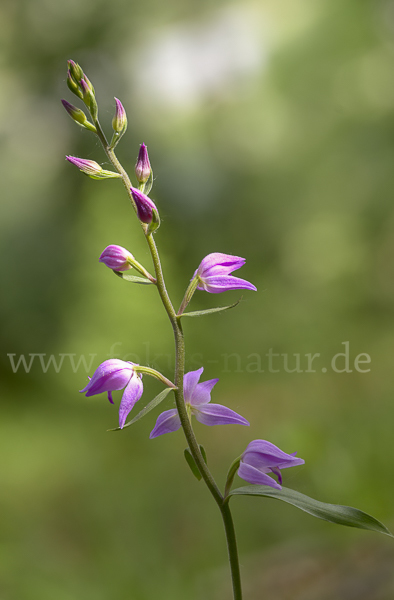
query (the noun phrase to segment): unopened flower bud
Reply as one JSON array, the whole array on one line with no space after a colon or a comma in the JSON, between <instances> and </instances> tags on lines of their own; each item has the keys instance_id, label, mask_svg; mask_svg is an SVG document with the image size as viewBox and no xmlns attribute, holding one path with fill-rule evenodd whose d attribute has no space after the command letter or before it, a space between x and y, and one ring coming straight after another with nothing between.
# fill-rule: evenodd
<instances>
[{"instance_id":1,"label":"unopened flower bud","mask_svg":"<svg viewBox=\"0 0 394 600\"><path fill-rule=\"evenodd\" d=\"M76 107L67 101L63 99L61 101L65 109L71 117L72 119L78 123L84 125L87 120L85 113L80 109Z\"/></svg>"},{"instance_id":2,"label":"unopened flower bud","mask_svg":"<svg viewBox=\"0 0 394 600\"><path fill-rule=\"evenodd\" d=\"M139 219L144 223L151 224L155 212L155 221L157 221L158 215L157 207L150 198L136 188L131 187L131 192L136 206Z\"/></svg>"},{"instance_id":3,"label":"unopened flower bud","mask_svg":"<svg viewBox=\"0 0 394 600\"><path fill-rule=\"evenodd\" d=\"M93 119L96 120L98 112L98 108L93 89L89 81L84 78L80 82L80 87L82 91L83 96L83 100L86 105L89 109Z\"/></svg>"},{"instance_id":4,"label":"unopened flower bud","mask_svg":"<svg viewBox=\"0 0 394 600\"><path fill-rule=\"evenodd\" d=\"M104 263L107 267L116 271L124 271L128 270L132 268L131 261L134 261L134 258L129 251L122 247L115 245L110 245L103 251L99 259L100 262Z\"/></svg>"},{"instance_id":5,"label":"unopened flower bud","mask_svg":"<svg viewBox=\"0 0 394 600\"><path fill-rule=\"evenodd\" d=\"M88 78L84 73L83 76L81 79L81 81L83 80L90 90L93 95L95 95L95 92L94 88L92 84Z\"/></svg>"},{"instance_id":6,"label":"unopened flower bud","mask_svg":"<svg viewBox=\"0 0 394 600\"><path fill-rule=\"evenodd\" d=\"M82 93L78 86L78 85L71 75L70 71L68 71L67 78L67 85L71 92L75 94L77 96L82 99L83 97Z\"/></svg>"},{"instance_id":7,"label":"unopened flower bud","mask_svg":"<svg viewBox=\"0 0 394 600\"><path fill-rule=\"evenodd\" d=\"M66 159L71 163L78 167L82 172L88 175L97 175L103 171L102 167L98 163L94 161L70 156L66 156Z\"/></svg>"},{"instance_id":8,"label":"unopened flower bud","mask_svg":"<svg viewBox=\"0 0 394 600\"><path fill-rule=\"evenodd\" d=\"M66 159L71 163L78 167L83 173L94 179L100 179L98 180L113 178L119 178L122 176L120 174L115 172L104 170L97 162L85 159L81 159L76 157L66 156Z\"/></svg>"},{"instance_id":9,"label":"unopened flower bud","mask_svg":"<svg viewBox=\"0 0 394 600\"><path fill-rule=\"evenodd\" d=\"M83 127L95 133L97 133L96 127L89 121L88 121L84 112L67 101L63 99L61 101L65 109L74 121Z\"/></svg>"},{"instance_id":10,"label":"unopened flower bud","mask_svg":"<svg viewBox=\"0 0 394 600\"><path fill-rule=\"evenodd\" d=\"M112 121L112 126L114 131L119 134L124 133L127 127L127 118L125 110L120 100L115 98L116 105L115 114Z\"/></svg>"},{"instance_id":11,"label":"unopened flower bud","mask_svg":"<svg viewBox=\"0 0 394 600\"><path fill-rule=\"evenodd\" d=\"M77 82L81 80L84 75L83 71L79 64L76 63L72 60L68 60L68 68L70 76Z\"/></svg>"},{"instance_id":12,"label":"unopened flower bud","mask_svg":"<svg viewBox=\"0 0 394 600\"><path fill-rule=\"evenodd\" d=\"M139 183L145 183L149 178L151 171L151 167L148 154L147 147L143 142L140 146L137 162L135 166L136 177Z\"/></svg>"}]
</instances>

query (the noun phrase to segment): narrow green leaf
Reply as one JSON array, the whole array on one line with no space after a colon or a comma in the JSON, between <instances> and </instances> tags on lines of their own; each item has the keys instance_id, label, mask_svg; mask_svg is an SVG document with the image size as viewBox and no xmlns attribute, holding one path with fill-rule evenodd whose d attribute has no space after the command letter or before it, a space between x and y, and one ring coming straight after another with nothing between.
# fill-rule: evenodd
<instances>
[{"instance_id":1,"label":"narrow green leaf","mask_svg":"<svg viewBox=\"0 0 394 600\"><path fill-rule=\"evenodd\" d=\"M195 311L182 313L181 317L187 316L192 317L196 317L205 315L213 313L221 312L235 307L239 304L242 299L242 297L237 301L231 305L213 308L199 311Z\"/></svg>"},{"instance_id":2,"label":"narrow green leaf","mask_svg":"<svg viewBox=\"0 0 394 600\"><path fill-rule=\"evenodd\" d=\"M161 403L174 388L165 388L162 392L158 394L155 398L130 421L125 424L123 428L124 429L129 426L133 424L139 420L147 414L153 409ZM118 427L114 428L107 431L115 431L122 430Z\"/></svg>"},{"instance_id":3,"label":"narrow green leaf","mask_svg":"<svg viewBox=\"0 0 394 600\"><path fill-rule=\"evenodd\" d=\"M194 476L200 481L202 478L202 476L189 449L190 448L188 448L184 450L184 455L187 463Z\"/></svg>"},{"instance_id":4,"label":"narrow green leaf","mask_svg":"<svg viewBox=\"0 0 394 600\"><path fill-rule=\"evenodd\" d=\"M127 272L123 272L115 271L114 269L114 273L121 278L127 281L139 284L148 285L154 283L149 280L145 278L132 275L131 275Z\"/></svg>"},{"instance_id":5,"label":"narrow green leaf","mask_svg":"<svg viewBox=\"0 0 394 600\"><path fill-rule=\"evenodd\" d=\"M203 457L206 464L207 464L207 457L205 449L202 445L199 445L201 453Z\"/></svg>"},{"instance_id":6,"label":"narrow green leaf","mask_svg":"<svg viewBox=\"0 0 394 600\"><path fill-rule=\"evenodd\" d=\"M286 488L279 490L267 486L257 485L251 485L235 489L230 492L229 496L238 495L247 495L268 497L284 501L318 518L334 523L357 528L370 530L378 532L394 537L390 532L383 524L373 517L355 508L339 505L329 504L318 501L296 491Z\"/></svg>"}]
</instances>

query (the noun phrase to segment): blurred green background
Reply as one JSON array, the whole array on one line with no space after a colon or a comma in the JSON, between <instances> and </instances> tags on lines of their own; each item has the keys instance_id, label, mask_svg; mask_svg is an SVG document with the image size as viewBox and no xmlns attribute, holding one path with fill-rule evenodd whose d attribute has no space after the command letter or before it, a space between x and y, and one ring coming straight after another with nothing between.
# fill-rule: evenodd
<instances>
[{"instance_id":1,"label":"blurred green background","mask_svg":"<svg viewBox=\"0 0 394 600\"><path fill-rule=\"evenodd\" d=\"M172 377L173 336L154 289L126 284L97 262L106 244L124 245L147 267L150 262L141 232L119 181L91 181L63 159L68 154L96 160L109 168L94 136L75 125L61 107L60 97L75 102L66 85L66 59L78 60L96 87L102 125L110 132L115 96L123 100L130 126L117 154L132 174L140 142L147 143L156 179L151 195L161 209L162 227L156 235L172 299L177 303L200 260L213 250L243 256L248 260L239 275L255 283L259 293L248 292L236 310L185 323L189 369L204 365L206 378L220 377L213 399L240 412L252 423L250 428L195 426L197 436L206 448L211 469L222 485L229 465L252 439L264 438L305 459L306 466L284 472L284 484L321 500L357 506L394 528L394 477L392 380L394 329L394 75L394 2L387 0L314 0L208 1L3 0L0 9L1 46L0 128L1 150L1 373L0 600L167 600L227 600L230 596L224 537L218 511L203 485L194 479L182 457L185 443L181 432L148 441L158 411L122 433L107 433L117 422L117 409L102 396L87 399L77 393L88 381L83 364L73 368L67 355L58 369L40 365L63 354L86 359L90 374L109 355L153 365ZM390 538L327 524L273 500L237 498L233 501L246 599L338 600L391 600L394 596L394 548ZM240 297L236 291L218 296L198 292L192 309L228 304ZM335 373L329 361L346 347L348 341L351 372ZM300 354L300 372L287 373L283 356L276 357L270 371L266 355L270 351L288 355L288 369L295 368L295 354ZM354 369L354 358L364 352L372 358L364 374ZM142 406L161 389L146 378ZM314 372L307 372L306 354L317 354ZM12 368L10 353L15 365L23 354L31 368Z\"/></svg>"}]
</instances>

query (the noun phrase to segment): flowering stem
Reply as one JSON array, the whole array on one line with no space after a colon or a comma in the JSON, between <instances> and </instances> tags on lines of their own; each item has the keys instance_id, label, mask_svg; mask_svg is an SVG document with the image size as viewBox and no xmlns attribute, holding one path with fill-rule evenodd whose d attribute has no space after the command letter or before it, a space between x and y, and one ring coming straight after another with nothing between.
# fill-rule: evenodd
<instances>
[{"instance_id":1,"label":"flowering stem","mask_svg":"<svg viewBox=\"0 0 394 600\"><path fill-rule=\"evenodd\" d=\"M149 233L145 224L141 223L151 254L155 269L157 289L172 326L174 334L176 351L175 384L174 394L181 423L191 453L204 481L220 509L225 529L233 587L234 600L242 600L242 595L239 564L235 532L229 505L226 501L216 483L205 461L194 433L184 399L183 382L185 367L185 345L180 316L176 314L166 288L159 255L153 235ZM99 123L95 119L97 134L111 163L122 177L123 182L135 211L137 212L135 203L130 190L131 182L126 172L118 160L113 149L108 143Z\"/></svg>"}]
</instances>

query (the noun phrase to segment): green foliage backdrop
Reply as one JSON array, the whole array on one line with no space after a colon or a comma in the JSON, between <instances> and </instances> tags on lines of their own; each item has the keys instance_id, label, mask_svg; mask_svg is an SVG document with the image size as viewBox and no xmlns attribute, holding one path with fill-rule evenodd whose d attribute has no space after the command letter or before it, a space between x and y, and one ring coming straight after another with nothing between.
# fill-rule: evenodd
<instances>
[{"instance_id":1,"label":"green foliage backdrop","mask_svg":"<svg viewBox=\"0 0 394 600\"><path fill-rule=\"evenodd\" d=\"M393 407L394 257L394 8L390 0L115 1L3 0L1 7L0 125L2 198L0 206L1 344L0 596L2 600L223 600L228 597L224 536L208 494L190 473L183 456L182 432L149 441L154 412L122 433L105 431L117 425L117 412L104 397L86 399L77 392L87 384L85 369L73 370L67 356L58 374L51 365L45 374L36 356L29 373L11 368L9 354L94 355L90 374L100 361L112 354L131 360L137 357L172 376L172 333L153 288L132 285L112 276L97 257L108 243L125 246L148 267L147 248L119 181L91 182L64 160L66 153L106 163L94 137L73 124L60 104L60 96L74 101L66 87L66 59L78 60L95 84L103 126L110 127L115 96L121 98L130 121L118 155L131 173L142 141L148 146L156 178L151 197L159 204L163 224L157 235L170 292L177 303L200 260L213 250L247 257L241 276L258 286L232 311L184 322L190 369L204 365L207 378L220 377L214 397L248 418L251 428L195 426L213 471L223 479L228 466L252 438L268 439L288 452L297 450L306 466L285 474L285 485L327 502L350 504L373 514L393 529ZM391 539L376 539L372 533L340 529L268 499L233 499L247 597L389 600L394 592ZM196 293L192 310L236 302L236 291L220 296ZM352 374L332 371L331 358L349 344ZM283 356L276 357L270 372L267 353L288 354L288 369L296 366L294 354L300 354L302 372L286 373ZM147 381L142 402L148 402L161 389L155 382ZM369 373L356 372L354 359L367 352ZM319 353L315 373L308 373L305 355Z\"/></svg>"}]
</instances>

